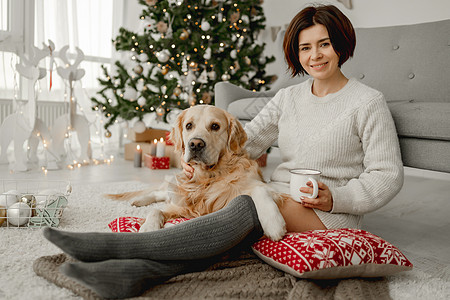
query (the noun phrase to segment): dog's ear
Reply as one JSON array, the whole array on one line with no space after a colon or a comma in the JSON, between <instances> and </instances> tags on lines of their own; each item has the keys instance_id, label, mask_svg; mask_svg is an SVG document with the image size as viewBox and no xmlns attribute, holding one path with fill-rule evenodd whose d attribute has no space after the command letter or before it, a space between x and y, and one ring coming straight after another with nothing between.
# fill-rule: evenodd
<instances>
[{"instance_id":1,"label":"dog's ear","mask_svg":"<svg viewBox=\"0 0 450 300\"><path fill-rule=\"evenodd\" d=\"M228 141L228 145L231 151L235 153L239 153L247 140L247 136L241 124L235 117L228 113L227 114L229 126Z\"/></svg>"},{"instance_id":2,"label":"dog's ear","mask_svg":"<svg viewBox=\"0 0 450 300\"><path fill-rule=\"evenodd\" d=\"M174 145L175 151L180 151L184 152L184 144L182 136L183 129L183 125L184 117L186 113L186 109L179 114L177 118L174 126L172 129L169 137L171 141Z\"/></svg>"}]
</instances>

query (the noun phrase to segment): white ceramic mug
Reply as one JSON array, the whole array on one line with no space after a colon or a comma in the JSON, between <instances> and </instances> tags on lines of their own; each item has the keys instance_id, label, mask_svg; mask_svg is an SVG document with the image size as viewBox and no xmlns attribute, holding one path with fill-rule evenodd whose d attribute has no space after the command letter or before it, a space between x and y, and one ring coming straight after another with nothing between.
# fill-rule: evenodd
<instances>
[{"instance_id":1,"label":"white ceramic mug","mask_svg":"<svg viewBox=\"0 0 450 300\"><path fill-rule=\"evenodd\" d=\"M319 189L318 186L318 181L320 177L321 173L320 171L309 169L290 169L291 176L290 183L290 193L293 199L298 202L302 203L300 197L317 198ZM311 181L313 185L313 193L311 194L301 192L300 189L302 187L307 187L307 181Z\"/></svg>"}]
</instances>

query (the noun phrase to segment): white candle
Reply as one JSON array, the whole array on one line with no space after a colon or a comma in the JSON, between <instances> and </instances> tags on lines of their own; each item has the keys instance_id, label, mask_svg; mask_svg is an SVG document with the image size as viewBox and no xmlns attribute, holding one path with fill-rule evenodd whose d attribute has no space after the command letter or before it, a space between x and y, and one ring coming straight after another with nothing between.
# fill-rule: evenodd
<instances>
[{"instance_id":1,"label":"white candle","mask_svg":"<svg viewBox=\"0 0 450 300\"><path fill-rule=\"evenodd\" d=\"M158 143L157 142L156 151L156 157L164 157L165 155L165 142L163 138L162 137Z\"/></svg>"},{"instance_id":2,"label":"white candle","mask_svg":"<svg viewBox=\"0 0 450 300\"><path fill-rule=\"evenodd\" d=\"M134 155L134 167L142 167L142 150L140 146L141 145L137 145Z\"/></svg>"},{"instance_id":3,"label":"white candle","mask_svg":"<svg viewBox=\"0 0 450 300\"><path fill-rule=\"evenodd\" d=\"M152 156L156 156L156 152L157 144L158 143L157 139L154 139L153 143L150 146L150 155Z\"/></svg>"}]
</instances>

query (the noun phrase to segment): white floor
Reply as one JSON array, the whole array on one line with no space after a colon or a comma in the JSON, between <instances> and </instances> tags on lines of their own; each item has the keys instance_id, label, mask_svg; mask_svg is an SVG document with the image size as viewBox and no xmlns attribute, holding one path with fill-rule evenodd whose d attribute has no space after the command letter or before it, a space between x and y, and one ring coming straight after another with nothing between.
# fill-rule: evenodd
<instances>
[{"instance_id":1,"label":"white floor","mask_svg":"<svg viewBox=\"0 0 450 300\"><path fill-rule=\"evenodd\" d=\"M416 269L424 272L432 278L439 278L450 283L450 174L437 172L405 168L405 183L402 190L389 204L378 211L365 216L364 229L382 237L397 246L413 263ZM66 180L76 183L98 183L132 181L155 184L161 182L164 176L179 171L178 169L162 170L151 170L147 168L133 168L133 161L126 161L116 152L114 161L110 164L84 166L70 170L49 171L46 175L42 170L37 168L28 172L16 173L10 172L7 165L0 165L0 179ZM276 149L269 155L268 166L263 169L264 175L267 179L279 160Z\"/></svg>"}]
</instances>

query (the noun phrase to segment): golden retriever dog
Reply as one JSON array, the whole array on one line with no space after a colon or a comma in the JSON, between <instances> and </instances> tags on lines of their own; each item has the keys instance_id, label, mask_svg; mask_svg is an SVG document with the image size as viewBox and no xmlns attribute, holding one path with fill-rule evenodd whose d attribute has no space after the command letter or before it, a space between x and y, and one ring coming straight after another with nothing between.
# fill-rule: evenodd
<instances>
[{"instance_id":1,"label":"golden retriever dog","mask_svg":"<svg viewBox=\"0 0 450 300\"><path fill-rule=\"evenodd\" d=\"M126 200L136 198L132 204L136 206L144 206L157 202L164 201L165 205L162 209L152 206L141 231L151 231L161 228L167 220L177 218L193 218L217 211L224 207L235 197L245 194L251 196L255 204L260 222L266 236L273 240L280 240L286 232L284 220L278 208L289 195L276 193L264 181L256 160L251 160L243 147L248 138L242 126L231 114L217 107L208 105L197 105L183 111L178 117L170 136L175 148L187 163L191 164L195 168L194 176L190 179L182 172L171 179L172 183L166 182L156 190L149 190L112 195L107 195L111 198Z\"/></svg>"}]
</instances>

